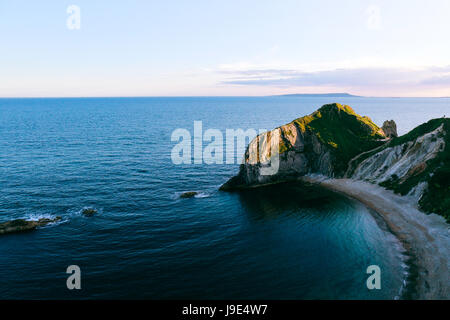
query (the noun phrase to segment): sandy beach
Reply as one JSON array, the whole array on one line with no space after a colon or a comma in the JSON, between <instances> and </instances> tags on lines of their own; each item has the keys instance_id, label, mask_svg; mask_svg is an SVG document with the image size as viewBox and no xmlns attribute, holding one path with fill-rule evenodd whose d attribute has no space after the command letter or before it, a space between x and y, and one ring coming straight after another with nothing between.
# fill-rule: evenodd
<instances>
[{"instance_id":1,"label":"sandy beach","mask_svg":"<svg viewBox=\"0 0 450 320\"><path fill-rule=\"evenodd\" d=\"M346 195L356 199L379 214L383 219L392 233L400 240L408 253L413 258L413 262L417 269L417 274L413 296L414 299L450 299L450 281L448 272L450 267L450 243L449 226L442 217L434 214L428 215L420 211L410 197L397 195L377 185L366 182L347 179L328 179L319 176L303 177L306 182L316 183L326 188Z\"/></svg>"}]
</instances>

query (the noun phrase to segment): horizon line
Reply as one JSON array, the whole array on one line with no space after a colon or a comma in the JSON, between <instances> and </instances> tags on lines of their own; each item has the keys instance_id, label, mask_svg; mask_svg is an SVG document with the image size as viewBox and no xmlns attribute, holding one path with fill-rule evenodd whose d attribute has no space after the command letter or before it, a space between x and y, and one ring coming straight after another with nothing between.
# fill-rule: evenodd
<instances>
[{"instance_id":1,"label":"horizon line","mask_svg":"<svg viewBox=\"0 0 450 320\"><path fill-rule=\"evenodd\" d=\"M31 97L23 96L10 96L0 97L0 99L86 99L93 98L91 99L110 98L215 98L236 98L240 97L242 98L249 97L247 98L255 97L253 98L273 97L296 98L302 97L302 95L310 97L308 98L321 97L326 97L333 98L333 94L339 95L343 93L295 93L291 94L263 95L158 95L114 96L29 96ZM336 96L336 98L432 98L450 98L450 96L369 96L348 94L348 96Z\"/></svg>"}]
</instances>

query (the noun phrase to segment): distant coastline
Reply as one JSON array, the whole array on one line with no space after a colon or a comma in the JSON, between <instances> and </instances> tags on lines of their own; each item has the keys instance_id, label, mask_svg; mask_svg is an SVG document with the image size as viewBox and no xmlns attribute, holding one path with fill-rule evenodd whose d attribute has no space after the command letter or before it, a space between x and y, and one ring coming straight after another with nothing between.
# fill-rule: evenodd
<instances>
[{"instance_id":1,"label":"distant coastline","mask_svg":"<svg viewBox=\"0 0 450 320\"><path fill-rule=\"evenodd\" d=\"M319 98L324 97L359 98L382 99L450 99L450 96L376 96L356 95L345 93L324 93L322 94L297 94L265 95L230 95L226 96L222 95L172 95L174 96L166 95L137 95L123 96L119 95L115 96L46 96L0 96L0 100L39 99L131 99L171 98L255 98L278 97L302 97Z\"/></svg>"},{"instance_id":2,"label":"distant coastline","mask_svg":"<svg viewBox=\"0 0 450 320\"><path fill-rule=\"evenodd\" d=\"M284 97L361 97L363 96L354 95L347 93L318 93L314 94L306 93L300 93L296 94L289 94L275 95L273 96Z\"/></svg>"}]
</instances>

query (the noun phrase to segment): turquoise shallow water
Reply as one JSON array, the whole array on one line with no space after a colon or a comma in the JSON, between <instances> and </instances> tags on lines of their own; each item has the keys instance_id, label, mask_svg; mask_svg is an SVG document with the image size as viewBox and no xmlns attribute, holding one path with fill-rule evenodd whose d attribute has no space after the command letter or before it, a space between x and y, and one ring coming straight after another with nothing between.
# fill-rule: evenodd
<instances>
[{"instance_id":1,"label":"turquoise shallow water","mask_svg":"<svg viewBox=\"0 0 450 320\"><path fill-rule=\"evenodd\" d=\"M202 120L204 129L271 129L315 110L332 98L304 98L267 97L263 98L110 98L76 99L0 99L0 222L16 218L63 217L63 222L28 233L0 237L0 298L150 298L180 298L355 299L391 299L399 295L406 272L400 246L368 209L353 200L319 189L289 184L237 193L218 192L218 187L238 171L238 165L174 165L169 157L172 149L171 133L179 127L193 132L193 122ZM386 119L396 119L401 134L427 120L450 112L450 99L339 98L337 102L348 103L360 114L367 115L380 125ZM74 263L82 269L82 291L66 290L66 267ZM366 267L372 264L380 265L382 272L382 289L370 291L366 288ZM90 218L80 215L81 208L88 206L96 208L100 213ZM182 191L199 190L200 198L178 199Z\"/></svg>"}]
</instances>

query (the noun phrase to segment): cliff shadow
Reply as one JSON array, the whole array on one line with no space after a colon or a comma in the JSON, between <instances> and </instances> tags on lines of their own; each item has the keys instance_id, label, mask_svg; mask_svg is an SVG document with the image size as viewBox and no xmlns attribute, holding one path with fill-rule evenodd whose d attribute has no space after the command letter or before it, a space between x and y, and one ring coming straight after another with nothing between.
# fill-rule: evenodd
<instances>
[{"instance_id":1,"label":"cliff shadow","mask_svg":"<svg viewBox=\"0 0 450 320\"><path fill-rule=\"evenodd\" d=\"M348 205L351 200L341 195L323 188L319 186L295 181L276 184L272 185L246 189L239 192L239 199L242 205L249 215L256 219L269 219L288 214L307 214L310 212L323 212L324 214L335 211L334 209L343 206Z\"/></svg>"}]
</instances>

